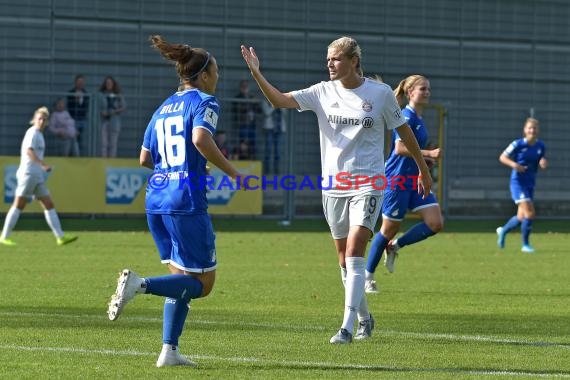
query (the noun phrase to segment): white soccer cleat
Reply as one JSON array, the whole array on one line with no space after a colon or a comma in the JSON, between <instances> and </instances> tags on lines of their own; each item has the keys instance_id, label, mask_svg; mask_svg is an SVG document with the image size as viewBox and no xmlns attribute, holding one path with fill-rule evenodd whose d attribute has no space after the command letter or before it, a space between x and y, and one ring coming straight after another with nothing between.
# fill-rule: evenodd
<instances>
[{"instance_id":1,"label":"white soccer cleat","mask_svg":"<svg viewBox=\"0 0 570 380\"><path fill-rule=\"evenodd\" d=\"M341 328L330 340L331 345L332 344L348 344L352 343L353 336L352 335L349 331L343 328Z\"/></svg>"},{"instance_id":2,"label":"white soccer cleat","mask_svg":"<svg viewBox=\"0 0 570 380\"><path fill-rule=\"evenodd\" d=\"M497 246L501 249L503 249L505 246L505 236L504 229L503 227L499 227L496 229L497 237L498 235L497 242Z\"/></svg>"},{"instance_id":3,"label":"white soccer cleat","mask_svg":"<svg viewBox=\"0 0 570 380\"><path fill-rule=\"evenodd\" d=\"M135 273L125 268L120 274L117 287L115 292L112 296L107 311L109 319L112 321L116 320L120 315L124 307L129 301L133 299L141 285L143 280Z\"/></svg>"},{"instance_id":4,"label":"white soccer cleat","mask_svg":"<svg viewBox=\"0 0 570 380\"><path fill-rule=\"evenodd\" d=\"M375 321L371 314L369 319L364 321L360 321L358 327L356 335L354 337L355 340L362 340L370 338L375 327Z\"/></svg>"},{"instance_id":5,"label":"white soccer cleat","mask_svg":"<svg viewBox=\"0 0 570 380\"><path fill-rule=\"evenodd\" d=\"M395 261L398 255L399 246L398 248L397 243L398 242L392 241L390 242L389 242L386 248L385 266L390 273L394 272Z\"/></svg>"},{"instance_id":6,"label":"white soccer cleat","mask_svg":"<svg viewBox=\"0 0 570 380\"><path fill-rule=\"evenodd\" d=\"M374 280L366 280L365 283L365 293L370 294L375 294L379 293L378 287L376 281Z\"/></svg>"},{"instance_id":7,"label":"white soccer cleat","mask_svg":"<svg viewBox=\"0 0 570 380\"><path fill-rule=\"evenodd\" d=\"M156 363L156 367L175 366L196 366L196 364L180 354L178 348L174 346L168 344L164 344L162 350Z\"/></svg>"}]
</instances>

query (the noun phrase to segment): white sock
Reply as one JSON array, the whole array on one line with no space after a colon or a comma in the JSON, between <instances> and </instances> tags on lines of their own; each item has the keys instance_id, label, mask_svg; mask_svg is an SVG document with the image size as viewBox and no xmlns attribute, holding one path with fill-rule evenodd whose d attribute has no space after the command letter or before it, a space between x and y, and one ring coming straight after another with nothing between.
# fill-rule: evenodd
<instances>
[{"instance_id":1,"label":"white sock","mask_svg":"<svg viewBox=\"0 0 570 380\"><path fill-rule=\"evenodd\" d=\"M358 321L360 322L365 321L370 319L370 314L367 301L366 295L363 293L361 302L357 312Z\"/></svg>"},{"instance_id":2,"label":"white sock","mask_svg":"<svg viewBox=\"0 0 570 380\"><path fill-rule=\"evenodd\" d=\"M347 330L352 334L354 330L354 323L357 316L357 312L360 307L364 295L365 277L365 263L363 257L349 257L345 259L347 272L345 292L345 309L343 323L341 327Z\"/></svg>"},{"instance_id":3,"label":"white sock","mask_svg":"<svg viewBox=\"0 0 570 380\"><path fill-rule=\"evenodd\" d=\"M57 238L61 238L64 234L62 230L59 218L54 208L53 208L49 210L44 210L44 215L47 223L56 237Z\"/></svg>"},{"instance_id":4,"label":"white sock","mask_svg":"<svg viewBox=\"0 0 570 380\"><path fill-rule=\"evenodd\" d=\"M367 300L364 294L363 295L362 300L359 307L357 312L358 320L361 321L369 320L370 318L370 314L369 312ZM346 278L347 272L346 268L341 268L341 279L344 287L345 286L346 288ZM370 272L366 272L367 274Z\"/></svg>"},{"instance_id":5,"label":"white sock","mask_svg":"<svg viewBox=\"0 0 570 380\"><path fill-rule=\"evenodd\" d=\"M9 236L16 224L18 220L21 213L21 210L16 207L12 206L7 213L3 228L2 233L0 237L1 239L5 239Z\"/></svg>"},{"instance_id":6,"label":"white sock","mask_svg":"<svg viewBox=\"0 0 570 380\"><path fill-rule=\"evenodd\" d=\"M346 268L340 267L341 273L341 280L343 284L343 286L346 286L346 280L347 272Z\"/></svg>"},{"instance_id":7,"label":"white sock","mask_svg":"<svg viewBox=\"0 0 570 380\"><path fill-rule=\"evenodd\" d=\"M370 281L374 280L374 273L368 272L366 269L365 274L365 279L366 281Z\"/></svg>"}]
</instances>

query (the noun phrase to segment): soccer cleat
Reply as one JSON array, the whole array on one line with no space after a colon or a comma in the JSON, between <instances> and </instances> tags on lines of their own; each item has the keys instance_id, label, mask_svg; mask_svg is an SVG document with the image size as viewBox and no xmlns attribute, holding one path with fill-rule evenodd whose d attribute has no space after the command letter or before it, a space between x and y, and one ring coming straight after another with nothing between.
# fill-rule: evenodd
<instances>
[{"instance_id":1,"label":"soccer cleat","mask_svg":"<svg viewBox=\"0 0 570 380\"><path fill-rule=\"evenodd\" d=\"M73 242L77 240L78 238L77 236L73 236L65 235L56 239L58 247L59 246L62 246Z\"/></svg>"},{"instance_id":2,"label":"soccer cleat","mask_svg":"<svg viewBox=\"0 0 570 380\"><path fill-rule=\"evenodd\" d=\"M179 353L179 351L176 346L173 346L168 344L164 344L162 350L156 363L156 367L175 366L196 366L196 363L189 360L185 357Z\"/></svg>"},{"instance_id":3,"label":"soccer cleat","mask_svg":"<svg viewBox=\"0 0 570 380\"><path fill-rule=\"evenodd\" d=\"M503 227L498 227L496 230L497 236L498 234L497 246L501 249L503 249L505 246L505 235Z\"/></svg>"},{"instance_id":4,"label":"soccer cleat","mask_svg":"<svg viewBox=\"0 0 570 380\"><path fill-rule=\"evenodd\" d=\"M330 343L335 344L348 344L352 343L352 338L353 340L352 334L345 329L341 328L336 335L335 335L330 339Z\"/></svg>"},{"instance_id":5,"label":"soccer cleat","mask_svg":"<svg viewBox=\"0 0 570 380\"><path fill-rule=\"evenodd\" d=\"M354 338L356 340L363 340L371 337L372 335L372 330L374 329L375 325L375 321L371 314L370 315L370 319L364 321L360 321L358 327L356 334Z\"/></svg>"},{"instance_id":6,"label":"soccer cleat","mask_svg":"<svg viewBox=\"0 0 570 380\"><path fill-rule=\"evenodd\" d=\"M387 246L386 249L385 265L387 269L390 273L394 273L394 269L395 261L398 255L398 251L399 249L394 241L390 241Z\"/></svg>"},{"instance_id":7,"label":"soccer cleat","mask_svg":"<svg viewBox=\"0 0 570 380\"><path fill-rule=\"evenodd\" d=\"M535 253L535 249L531 246L527 244L526 244L522 246L521 251L524 253Z\"/></svg>"},{"instance_id":8,"label":"soccer cleat","mask_svg":"<svg viewBox=\"0 0 570 380\"><path fill-rule=\"evenodd\" d=\"M365 283L365 293L371 294L375 294L379 293L379 292L376 281L374 280L366 280Z\"/></svg>"},{"instance_id":9,"label":"soccer cleat","mask_svg":"<svg viewBox=\"0 0 570 380\"><path fill-rule=\"evenodd\" d=\"M16 246L17 244L17 243L10 239L6 238L2 239L0 239L0 244L7 246Z\"/></svg>"},{"instance_id":10,"label":"soccer cleat","mask_svg":"<svg viewBox=\"0 0 570 380\"><path fill-rule=\"evenodd\" d=\"M109 304L107 313L110 320L113 321L119 317L124 307L129 301L133 299L143 280L135 273L125 268L120 274L117 287L115 292L112 296Z\"/></svg>"}]
</instances>

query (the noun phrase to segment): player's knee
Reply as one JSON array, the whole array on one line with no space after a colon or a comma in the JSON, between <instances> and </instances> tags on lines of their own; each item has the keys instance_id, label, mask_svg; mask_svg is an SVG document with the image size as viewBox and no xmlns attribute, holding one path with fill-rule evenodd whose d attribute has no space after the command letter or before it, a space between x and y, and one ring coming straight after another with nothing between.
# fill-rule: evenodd
<instances>
[{"instance_id":1,"label":"player's knee","mask_svg":"<svg viewBox=\"0 0 570 380\"><path fill-rule=\"evenodd\" d=\"M383 225L380 231L380 232L385 238L389 240L393 239L398 232L400 226L399 224L391 223L385 223L390 225L383 226L385 225Z\"/></svg>"},{"instance_id":2,"label":"player's knee","mask_svg":"<svg viewBox=\"0 0 570 380\"><path fill-rule=\"evenodd\" d=\"M213 289L214 285L214 282L209 282L206 284L203 282L202 281L203 287L201 297L205 297L209 295Z\"/></svg>"},{"instance_id":3,"label":"player's knee","mask_svg":"<svg viewBox=\"0 0 570 380\"><path fill-rule=\"evenodd\" d=\"M438 219L433 220L426 222L426 223L429 229L435 233L438 233L442 231L444 226L444 223L442 218L440 218Z\"/></svg>"},{"instance_id":4,"label":"player's knee","mask_svg":"<svg viewBox=\"0 0 570 380\"><path fill-rule=\"evenodd\" d=\"M215 282L215 271L210 271L212 272L208 272L195 276L201 283L202 285L202 290L200 298L201 297L205 297L209 295L213 289Z\"/></svg>"}]
</instances>

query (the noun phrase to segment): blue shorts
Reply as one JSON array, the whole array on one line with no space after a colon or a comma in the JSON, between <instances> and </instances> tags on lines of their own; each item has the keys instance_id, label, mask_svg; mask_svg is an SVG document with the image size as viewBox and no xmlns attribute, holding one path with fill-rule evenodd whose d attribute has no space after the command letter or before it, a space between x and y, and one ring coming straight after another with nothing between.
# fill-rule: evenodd
<instances>
[{"instance_id":1,"label":"blue shorts","mask_svg":"<svg viewBox=\"0 0 570 380\"><path fill-rule=\"evenodd\" d=\"M190 215L147 214L147 220L149 228L159 252L160 258L162 263L169 264L177 268L188 272L201 273L215 270L217 265L215 245L215 236L209 214Z\"/></svg>"},{"instance_id":2,"label":"blue shorts","mask_svg":"<svg viewBox=\"0 0 570 380\"><path fill-rule=\"evenodd\" d=\"M415 211L438 204L437 200L434 194L430 193L426 198L422 198L423 194L418 194L417 190L403 190L397 189L393 190L385 189L384 198L382 208L382 213L384 218L395 221L403 221L404 218L408 210Z\"/></svg>"},{"instance_id":3,"label":"blue shorts","mask_svg":"<svg viewBox=\"0 0 570 380\"><path fill-rule=\"evenodd\" d=\"M523 202L532 202L534 194L534 186L530 185L524 185L517 182L511 182L510 185L511 196L515 204Z\"/></svg>"}]
</instances>

